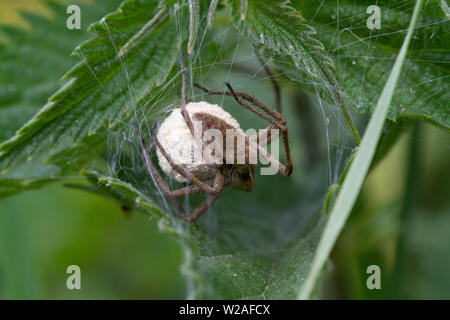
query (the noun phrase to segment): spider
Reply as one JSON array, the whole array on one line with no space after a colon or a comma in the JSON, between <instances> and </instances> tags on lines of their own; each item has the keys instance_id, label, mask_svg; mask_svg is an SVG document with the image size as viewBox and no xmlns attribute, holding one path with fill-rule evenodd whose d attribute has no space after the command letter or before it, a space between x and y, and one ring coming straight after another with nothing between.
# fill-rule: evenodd
<instances>
[{"instance_id":1,"label":"spider","mask_svg":"<svg viewBox=\"0 0 450 320\"><path fill-rule=\"evenodd\" d=\"M255 164L249 162L249 153L256 148L258 154L263 155L270 165L276 165L278 172L287 177L291 175L293 169L290 152L286 120L281 113L281 104L280 89L267 66L263 63L266 72L272 80L276 98L276 110L270 108L257 99L247 93L234 91L230 83L225 83L229 91L216 91L207 89L198 84L192 85L210 95L223 95L232 96L238 104L249 110L270 123L266 129L266 133L275 131L281 135L283 141L286 164L280 163L277 159L267 152L264 146L270 144L276 135L271 134L256 134L249 137L240 131L245 138L245 150L239 150L235 147L231 150L223 149L224 153L231 152L235 160L239 152L246 152L244 164L226 163L213 165L214 176L210 178L197 177L173 160L157 137L159 122L154 122L151 143L147 145L139 132L142 151L147 169L161 190L168 198L183 219L188 222L194 222L206 212L218 198L225 187L231 186L240 191L252 191L255 184ZM192 137L194 137L193 119L202 122L202 129L217 129L226 137L227 129L234 129L234 126L211 113L203 112L189 113L186 107L186 72L182 55L179 57L182 76L181 99L180 112L184 121L188 128ZM165 158L172 169L189 183L186 187L172 191L151 160L150 153L154 147ZM188 215L175 198L201 193L207 193L206 199ZM258 56L262 62L262 58Z\"/></svg>"}]
</instances>

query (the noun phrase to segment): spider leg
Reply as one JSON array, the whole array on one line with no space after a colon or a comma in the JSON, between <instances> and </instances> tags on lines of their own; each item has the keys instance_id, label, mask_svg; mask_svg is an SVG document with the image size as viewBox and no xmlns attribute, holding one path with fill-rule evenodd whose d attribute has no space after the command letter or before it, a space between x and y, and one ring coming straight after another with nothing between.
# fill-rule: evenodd
<instances>
[{"instance_id":1,"label":"spider leg","mask_svg":"<svg viewBox=\"0 0 450 320\"><path fill-rule=\"evenodd\" d=\"M263 147L264 147L270 144L274 139L278 138L279 134L279 130L275 130L274 132L271 131L277 128L273 125L270 125L264 129L261 130L257 133L249 137L254 141Z\"/></svg>"},{"instance_id":2,"label":"spider leg","mask_svg":"<svg viewBox=\"0 0 450 320\"><path fill-rule=\"evenodd\" d=\"M191 118L186 108L186 84L187 80L185 67L183 57L181 53L179 57L182 75L182 79L181 98L181 106L180 104L181 113L192 135L193 137L194 135L194 130Z\"/></svg>"},{"instance_id":3,"label":"spider leg","mask_svg":"<svg viewBox=\"0 0 450 320\"><path fill-rule=\"evenodd\" d=\"M145 143L141 137L142 153L144 157L147 168L149 172L155 179L158 185L161 189L167 196L174 197L181 197L185 196L200 193L205 191L197 185L190 185L186 187L174 190L171 190L158 171L151 160L150 155L149 157L150 152L154 145L153 142L148 148Z\"/></svg>"},{"instance_id":4,"label":"spider leg","mask_svg":"<svg viewBox=\"0 0 450 320\"><path fill-rule=\"evenodd\" d=\"M247 94L245 94L242 98L252 103L256 106L259 107L268 113L274 116L279 122L268 121L273 125L277 126L281 132L285 153L286 160L286 164L284 165L268 153L265 149L258 145L258 151L261 152L264 150L264 155L271 165L277 165L281 174L285 176L289 176L292 173L293 169L288 136L288 130L286 126L285 127L286 122L285 118L279 112L271 113L275 111L271 109L263 104L255 98ZM261 116L261 113L257 110L253 108L246 103L240 99L238 97L229 83L226 84L236 101L243 106ZM263 118L267 120L264 116Z\"/></svg>"},{"instance_id":5,"label":"spider leg","mask_svg":"<svg viewBox=\"0 0 450 320\"><path fill-rule=\"evenodd\" d=\"M142 153L144 157L147 169L151 175L155 180L157 184L164 194L167 196L169 200L178 212L181 217L185 216L184 210L178 202L176 201L175 196L154 165L150 159L149 152L153 145L153 142L150 146L150 149L146 147L144 140L140 138L141 141Z\"/></svg>"},{"instance_id":6,"label":"spider leg","mask_svg":"<svg viewBox=\"0 0 450 320\"><path fill-rule=\"evenodd\" d=\"M153 130L153 142L155 143L159 150L166 159L173 169L178 173L184 177L189 181L200 187L204 191L209 193L218 195L220 192L217 187L212 187L206 183L198 179L194 176L188 172L182 167L173 162L173 161L166 151L157 138L157 130L158 122L155 123Z\"/></svg>"},{"instance_id":7,"label":"spider leg","mask_svg":"<svg viewBox=\"0 0 450 320\"><path fill-rule=\"evenodd\" d=\"M186 187L174 190L171 191L173 196L176 197L183 197L189 195L197 194L205 191L202 189L197 185L189 185Z\"/></svg>"},{"instance_id":8,"label":"spider leg","mask_svg":"<svg viewBox=\"0 0 450 320\"><path fill-rule=\"evenodd\" d=\"M175 198L200 193L205 191L197 185L193 185L183 188L175 190L171 190L152 162L149 155L149 148L147 148L143 140L141 139L142 150L146 165L149 172L154 178L159 187L168 198L171 203L176 209L181 218L188 222L193 222L206 212L210 206L214 203L224 188L224 178L221 170L217 170L216 176L214 182L214 188L218 190L217 194L208 193L207 197L190 215L186 215L185 211ZM150 149L153 145L153 144L150 145Z\"/></svg>"},{"instance_id":9,"label":"spider leg","mask_svg":"<svg viewBox=\"0 0 450 320\"><path fill-rule=\"evenodd\" d=\"M186 221L190 222L194 222L195 221L205 213L212 205L217 199L219 196L224 187L224 177L222 172L219 168L219 170L217 170L216 176L214 182L214 187L218 189L219 191L220 189L219 194L208 194L206 199L188 216L183 217Z\"/></svg>"},{"instance_id":10,"label":"spider leg","mask_svg":"<svg viewBox=\"0 0 450 320\"><path fill-rule=\"evenodd\" d=\"M285 154L286 160L286 165L281 164L279 161L272 156L260 145L257 146L259 152L269 161L270 165L278 167L281 174L288 177L292 172L293 168L288 137L288 130L286 126L286 120L282 114L266 106L259 100L246 93L240 92L235 92L229 83L225 83L230 91L216 91L207 89L197 84L192 84L196 87L204 91L210 95L226 95L233 96L240 105L253 112L272 124L266 129L270 129L273 126L281 131ZM243 99L258 107L274 118L272 119L265 115L256 108L251 106L241 99Z\"/></svg>"},{"instance_id":11,"label":"spider leg","mask_svg":"<svg viewBox=\"0 0 450 320\"><path fill-rule=\"evenodd\" d=\"M183 57L181 53L179 57L181 67L182 77L181 100L181 106L180 104L181 113L193 137L195 138L194 130L192 121L190 116L186 108L186 85L187 79L185 67ZM182 168L173 163L173 162L168 156L164 149L160 144L156 138L156 135L154 135L156 144L157 144L159 149L169 163L174 169L176 171L183 176L202 188L205 191L211 193L217 193L217 190L204 183L188 173Z\"/></svg>"},{"instance_id":12,"label":"spider leg","mask_svg":"<svg viewBox=\"0 0 450 320\"><path fill-rule=\"evenodd\" d=\"M260 101L252 96L246 93L242 92L235 92L229 83L225 83L230 90L231 91L222 91L210 90L194 82L193 86L205 92L209 95L224 95L233 96L238 103L247 109L257 114L257 115L281 129L284 124L286 124L286 121L283 115L277 111L270 108L266 106ZM249 105L240 99L238 98L243 98L264 111L268 114L275 119L272 119L255 108Z\"/></svg>"}]
</instances>

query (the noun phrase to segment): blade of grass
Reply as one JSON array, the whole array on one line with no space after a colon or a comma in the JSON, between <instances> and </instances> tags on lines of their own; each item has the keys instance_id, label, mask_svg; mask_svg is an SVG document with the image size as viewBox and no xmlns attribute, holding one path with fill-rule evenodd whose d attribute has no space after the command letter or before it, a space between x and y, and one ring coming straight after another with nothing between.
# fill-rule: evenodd
<instances>
[{"instance_id":1,"label":"blade of grass","mask_svg":"<svg viewBox=\"0 0 450 320\"><path fill-rule=\"evenodd\" d=\"M415 28L419 19L419 16L424 4L424 0L417 0L405 40L397 57L394 65L377 103L375 110L371 118L356 156L351 166L334 205L322 237L320 241L308 276L304 284L298 294L298 299L309 299L322 269L353 207L364 181L373 158L382 130L393 95L406 55Z\"/></svg>"}]
</instances>

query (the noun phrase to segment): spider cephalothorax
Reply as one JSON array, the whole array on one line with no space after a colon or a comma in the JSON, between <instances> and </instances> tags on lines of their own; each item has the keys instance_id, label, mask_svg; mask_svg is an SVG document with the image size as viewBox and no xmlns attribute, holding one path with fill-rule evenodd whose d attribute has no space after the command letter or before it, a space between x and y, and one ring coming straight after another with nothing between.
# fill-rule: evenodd
<instances>
[{"instance_id":1,"label":"spider cephalothorax","mask_svg":"<svg viewBox=\"0 0 450 320\"><path fill-rule=\"evenodd\" d=\"M252 191L255 185L255 175L254 177L255 169L255 165L251 164L247 165L237 165L231 166L229 177L229 181L232 186L236 189L241 191L245 191L249 192Z\"/></svg>"},{"instance_id":2,"label":"spider cephalothorax","mask_svg":"<svg viewBox=\"0 0 450 320\"><path fill-rule=\"evenodd\" d=\"M235 92L227 82L228 91L211 91L197 84L195 86L210 95L232 95L239 104L271 123L266 129L257 134L250 136L245 135L238 122L227 112L220 107L206 102L192 102L186 105L185 96L186 76L182 57L180 57L183 82L182 80L181 108L174 109L158 129L159 124L155 121L153 136L153 142L148 149L141 136L144 157L148 168L158 185L176 208L183 219L190 222L194 221L204 213L218 197L225 187L231 186L240 191L252 191L255 185L255 166L258 158L262 158L284 176L289 176L292 172L292 166L285 118L280 114L280 97L278 85L274 82L277 101L277 111L269 108L255 98L243 92ZM188 216L175 198L206 191L208 197ZM149 153L155 144L160 166L166 174L177 181L191 183L187 187L176 190L171 190L151 161ZM282 136L286 158L286 165L281 164L278 160L266 151L265 147L278 135Z\"/></svg>"}]
</instances>

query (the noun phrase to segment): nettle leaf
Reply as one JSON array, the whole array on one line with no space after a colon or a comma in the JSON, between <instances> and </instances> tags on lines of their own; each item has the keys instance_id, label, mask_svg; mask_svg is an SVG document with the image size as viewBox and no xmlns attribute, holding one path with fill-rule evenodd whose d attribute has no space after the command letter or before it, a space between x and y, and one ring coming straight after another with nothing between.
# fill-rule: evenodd
<instances>
[{"instance_id":1,"label":"nettle leaf","mask_svg":"<svg viewBox=\"0 0 450 320\"><path fill-rule=\"evenodd\" d=\"M0 179L0 200L13 195L19 193L29 190L38 189L42 187L51 182L55 181L55 179L47 178L41 179L28 180L16 179Z\"/></svg>"},{"instance_id":2,"label":"nettle leaf","mask_svg":"<svg viewBox=\"0 0 450 320\"><path fill-rule=\"evenodd\" d=\"M89 182L95 186L94 192L99 193L104 196L110 196L124 206L131 208L140 210L152 216L155 215L161 218L165 216L161 209L151 201L152 200L131 185L116 178L108 176L104 176L97 172L93 171L82 170L81 174L87 178ZM68 185L72 187L77 187L89 191L93 191L90 189L84 185Z\"/></svg>"},{"instance_id":3,"label":"nettle leaf","mask_svg":"<svg viewBox=\"0 0 450 320\"><path fill-rule=\"evenodd\" d=\"M66 12L67 7L60 3L42 1L52 14L50 18L28 13L22 13L28 24L33 27L29 30L0 24L0 37L5 41L0 43L0 105L0 142L8 139L46 103L50 95L56 91L62 84L61 78L79 59L75 57L70 57L70 54L77 45L91 36L84 29L78 30L69 30L66 25L66 20L68 16ZM72 0L69 4L77 4L80 8L82 16L82 26L87 26L91 23L98 20L107 13L116 9L121 0L112 1L98 1L87 3L81 3Z\"/></svg>"},{"instance_id":4,"label":"nettle leaf","mask_svg":"<svg viewBox=\"0 0 450 320\"><path fill-rule=\"evenodd\" d=\"M311 83L320 82L322 86L313 85L311 89L316 88L323 96L327 91L334 102L340 109L344 122L348 128L355 142L359 144L360 138L347 108L346 103L341 94L339 85L332 72L333 62L325 53L323 44L315 37L316 31L312 25L308 24L299 12L285 1L277 1L263 0L261 1L251 1L243 6L241 1L234 1L234 16L235 22L247 35L254 44L270 50L272 55L277 54L279 58L275 60L281 69L290 70L289 74L297 80L301 77L303 84L306 80ZM295 71L291 70L295 67Z\"/></svg>"},{"instance_id":5,"label":"nettle leaf","mask_svg":"<svg viewBox=\"0 0 450 320\"><path fill-rule=\"evenodd\" d=\"M174 23L175 15L180 12L162 2L160 7L159 1L125 1L115 13L110 14L91 26L89 30L96 34L94 38L80 45L73 54L82 61L64 76L70 81L49 99L48 103L23 127L11 138L0 145L0 162L4 171L12 162L25 156L30 159L38 150L42 151L45 145L55 146L69 136L74 144L81 142L84 137L95 133L104 126L113 127L125 119L151 90L165 81L177 59L178 49L178 40L183 41L186 37L183 27ZM143 28L149 29L125 54L120 48L129 46L128 42ZM146 24L150 21L154 22L150 29Z\"/></svg>"},{"instance_id":6,"label":"nettle leaf","mask_svg":"<svg viewBox=\"0 0 450 320\"><path fill-rule=\"evenodd\" d=\"M369 15L366 10L374 1L303 1L297 0L292 3L318 31L316 37L327 47L327 54L335 63L335 74L346 101L352 108L361 112L373 111L375 104L392 67L406 33L414 5L414 1L386 1L378 4L381 11L381 29L368 29L367 22ZM395 121L401 118L425 120L444 128L450 129L450 93L448 89L450 76L450 69L447 62L450 58L450 22L440 6L440 1L427 1L406 60L400 80L389 111L388 118Z\"/></svg>"}]
</instances>

